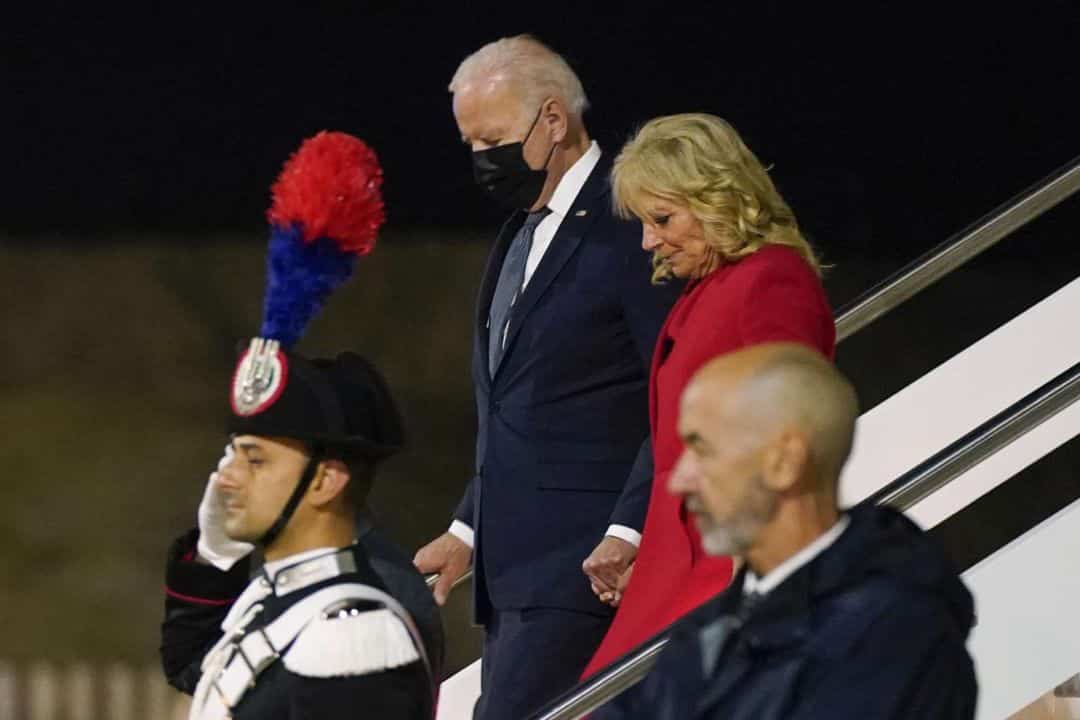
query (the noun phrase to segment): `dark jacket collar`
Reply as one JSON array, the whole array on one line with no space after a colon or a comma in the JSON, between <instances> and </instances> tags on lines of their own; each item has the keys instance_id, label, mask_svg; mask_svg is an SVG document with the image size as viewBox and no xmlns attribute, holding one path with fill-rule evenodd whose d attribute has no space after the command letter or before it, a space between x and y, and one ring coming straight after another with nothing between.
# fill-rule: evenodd
<instances>
[{"instance_id":1,"label":"dark jacket collar","mask_svg":"<svg viewBox=\"0 0 1080 720\"><path fill-rule=\"evenodd\" d=\"M889 507L863 503L848 510L850 525L833 544L762 598L747 612L743 612L743 587L746 571L744 567L726 590L686 619L687 626L698 629L726 615L736 615L742 618L740 633L751 648L776 649L802 641L809 633L813 607L824 599L858 587L872 578L886 578L891 582L918 592L934 594L943 599L962 633L969 632L974 620L972 598L936 540L923 532L901 513Z\"/></svg>"}]
</instances>

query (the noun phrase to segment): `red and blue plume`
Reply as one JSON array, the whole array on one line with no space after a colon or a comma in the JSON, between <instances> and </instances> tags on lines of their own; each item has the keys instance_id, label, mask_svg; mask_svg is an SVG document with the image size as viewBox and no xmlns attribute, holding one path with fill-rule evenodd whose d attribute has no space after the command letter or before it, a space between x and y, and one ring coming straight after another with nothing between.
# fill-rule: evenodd
<instances>
[{"instance_id":1,"label":"red and blue plume","mask_svg":"<svg viewBox=\"0 0 1080 720\"><path fill-rule=\"evenodd\" d=\"M332 291L351 277L357 257L368 254L374 247L377 233L385 218L381 193L382 171L374 151L362 141L345 133L323 131L305 141L289 159L272 188L272 203L267 215L271 226L268 256L268 273L261 338L278 340L284 347L293 347L310 321L319 311Z\"/></svg>"}]
</instances>

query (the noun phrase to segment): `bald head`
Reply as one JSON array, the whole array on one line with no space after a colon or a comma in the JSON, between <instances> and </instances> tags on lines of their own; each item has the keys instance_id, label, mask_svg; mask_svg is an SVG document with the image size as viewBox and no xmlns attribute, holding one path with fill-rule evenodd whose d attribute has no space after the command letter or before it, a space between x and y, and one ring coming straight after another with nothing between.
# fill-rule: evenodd
<instances>
[{"instance_id":1,"label":"bald head","mask_svg":"<svg viewBox=\"0 0 1080 720\"><path fill-rule=\"evenodd\" d=\"M668 491L681 497L700 528L705 552L716 555L741 555L760 576L828 529L837 520L837 479L851 448L858 403L852 385L822 356L798 344L770 344L752 347L717 358L699 369L682 395L678 426L685 448L668 480Z\"/></svg>"},{"instance_id":2,"label":"bald head","mask_svg":"<svg viewBox=\"0 0 1080 720\"><path fill-rule=\"evenodd\" d=\"M755 346L714 359L698 371L684 393L684 404L701 403L707 417L725 425L735 424L743 432L766 443L786 433L795 433L805 438L814 477L832 490L851 449L858 408L857 396L850 382L822 355L802 345L779 343Z\"/></svg>"}]
</instances>

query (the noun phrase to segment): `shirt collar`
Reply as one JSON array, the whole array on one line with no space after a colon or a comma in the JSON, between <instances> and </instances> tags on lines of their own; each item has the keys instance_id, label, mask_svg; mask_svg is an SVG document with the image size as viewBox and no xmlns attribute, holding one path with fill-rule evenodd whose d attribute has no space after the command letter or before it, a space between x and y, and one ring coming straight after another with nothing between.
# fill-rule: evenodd
<instances>
[{"instance_id":1,"label":"shirt collar","mask_svg":"<svg viewBox=\"0 0 1080 720\"><path fill-rule=\"evenodd\" d=\"M343 574L357 571L356 561L352 551L358 541L354 540L352 545L341 548L324 547L298 553L264 565L262 579L263 583L277 595L284 595Z\"/></svg>"},{"instance_id":2,"label":"shirt collar","mask_svg":"<svg viewBox=\"0 0 1080 720\"><path fill-rule=\"evenodd\" d=\"M557 185L547 206L554 213L562 217L567 215L585 183L601 157L601 150L596 142L592 141L588 149L565 173Z\"/></svg>"},{"instance_id":3,"label":"shirt collar","mask_svg":"<svg viewBox=\"0 0 1080 720\"><path fill-rule=\"evenodd\" d=\"M221 625L222 629L228 631L246 616L254 605L272 594L281 596L347 572L354 572L356 568L351 556L343 562L339 556L351 548L320 547L294 554L278 560L266 562L259 573L249 584L233 604Z\"/></svg>"},{"instance_id":4,"label":"shirt collar","mask_svg":"<svg viewBox=\"0 0 1080 720\"><path fill-rule=\"evenodd\" d=\"M765 576L759 578L748 568L744 581L743 594L757 593L762 595L770 592L798 570L822 553L838 539L851 522L846 514L840 516L837 521L830 529L783 562Z\"/></svg>"},{"instance_id":5,"label":"shirt collar","mask_svg":"<svg viewBox=\"0 0 1080 720\"><path fill-rule=\"evenodd\" d=\"M281 570L287 567L298 564L310 559L323 555L327 555L336 552L340 548L328 547L321 547L301 552L273 561L269 561L264 564L263 570L267 577L272 578Z\"/></svg>"}]
</instances>

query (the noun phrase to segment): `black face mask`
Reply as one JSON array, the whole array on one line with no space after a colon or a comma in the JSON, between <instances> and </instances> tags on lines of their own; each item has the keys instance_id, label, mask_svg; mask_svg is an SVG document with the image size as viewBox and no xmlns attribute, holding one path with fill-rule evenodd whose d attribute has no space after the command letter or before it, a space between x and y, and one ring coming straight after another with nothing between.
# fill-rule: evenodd
<instances>
[{"instance_id":1,"label":"black face mask","mask_svg":"<svg viewBox=\"0 0 1080 720\"><path fill-rule=\"evenodd\" d=\"M543 166L540 170L533 170L524 159L524 145L528 140L542 113L541 108L523 140L473 152L472 156L475 181L497 201L516 209L529 209L535 204L541 193L547 177L547 168L555 148L554 143Z\"/></svg>"}]
</instances>

